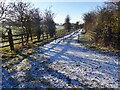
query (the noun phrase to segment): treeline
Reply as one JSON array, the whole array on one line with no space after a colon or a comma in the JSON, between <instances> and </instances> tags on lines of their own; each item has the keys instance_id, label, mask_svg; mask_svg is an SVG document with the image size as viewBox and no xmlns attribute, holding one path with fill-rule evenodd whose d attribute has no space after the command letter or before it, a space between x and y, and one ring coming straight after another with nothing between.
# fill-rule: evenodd
<instances>
[{"instance_id":1,"label":"treeline","mask_svg":"<svg viewBox=\"0 0 120 90\"><path fill-rule=\"evenodd\" d=\"M52 12L50 8L45 10L43 14L39 9L40 8L36 8L32 7L32 4L28 2L12 2L6 5L6 4L5 0L4 0L0 2L0 23L2 26L2 28L7 28L1 32L2 34L2 38L4 38L5 33L9 31L11 28L12 32L14 27L15 31L13 32L19 35L20 34L24 34L24 38L25 36L27 43L29 40L30 37L32 41L32 35L37 35L37 39L40 40L41 35L45 34L51 36L49 37L54 37L56 32L55 31L54 13Z\"/></svg>"},{"instance_id":2,"label":"treeline","mask_svg":"<svg viewBox=\"0 0 120 90\"><path fill-rule=\"evenodd\" d=\"M96 11L92 11L88 13L84 14L84 29L88 32L85 34L89 34L90 37L88 37L92 39L90 40L97 45L101 45L106 47L110 47L116 49L120 49L120 1L118 2L105 2L104 6L100 7L98 7Z\"/></svg>"},{"instance_id":3,"label":"treeline","mask_svg":"<svg viewBox=\"0 0 120 90\"><path fill-rule=\"evenodd\" d=\"M65 19L65 23L62 25L64 25L64 29L68 31L69 33L72 29L73 31L76 30L83 28L83 24L81 24L77 21L76 23L71 23L70 20L70 16L68 14Z\"/></svg>"}]
</instances>

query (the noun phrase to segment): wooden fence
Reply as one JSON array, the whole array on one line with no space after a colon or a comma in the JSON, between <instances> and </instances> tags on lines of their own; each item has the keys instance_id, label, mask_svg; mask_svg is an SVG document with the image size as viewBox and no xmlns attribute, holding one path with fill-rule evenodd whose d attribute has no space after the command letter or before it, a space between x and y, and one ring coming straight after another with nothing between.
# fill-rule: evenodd
<instances>
[{"instance_id":1,"label":"wooden fence","mask_svg":"<svg viewBox=\"0 0 120 90\"><path fill-rule=\"evenodd\" d=\"M11 50L14 50L14 46L15 44L22 44L22 47L26 41L26 36L28 36L26 34L13 35L11 29L8 30L8 35L1 36L1 39L2 41L0 43L1 44L1 47L0 48L4 48L4 47L7 47L10 46L10 48ZM36 40L37 39L37 35L32 35L31 41L33 41L34 40L34 42L33 43L39 40ZM42 34L42 38L43 40L48 39L48 35ZM35 41L36 40L36 41Z\"/></svg>"},{"instance_id":2,"label":"wooden fence","mask_svg":"<svg viewBox=\"0 0 120 90\"><path fill-rule=\"evenodd\" d=\"M11 50L14 50L14 45L17 44L22 44L23 47L24 45L24 43L27 42L27 34L25 34L13 35L11 29L8 30L8 35L2 35L0 38L2 38L2 41L0 42L1 46L0 48L8 47L9 46ZM39 41L38 37L37 39L37 35L32 35L31 41L34 43L48 39L49 39L49 35L48 34L46 35L47 34L42 34ZM71 34L69 33L76 31L74 30L70 31L72 32L67 32L64 30L62 31L58 32L60 31L55 32L57 33L53 36L55 36L54 39L61 37L67 34ZM29 38L31 37L30 35Z\"/></svg>"}]
</instances>

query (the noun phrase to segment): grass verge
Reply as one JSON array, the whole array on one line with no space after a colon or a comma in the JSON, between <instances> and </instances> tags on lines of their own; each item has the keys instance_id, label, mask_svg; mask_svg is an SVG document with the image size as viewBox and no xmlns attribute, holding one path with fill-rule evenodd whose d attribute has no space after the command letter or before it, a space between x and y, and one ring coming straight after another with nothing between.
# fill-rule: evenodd
<instances>
[{"instance_id":1,"label":"grass verge","mask_svg":"<svg viewBox=\"0 0 120 90\"><path fill-rule=\"evenodd\" d=\"M94 50L104 53L111 53L116 54L120 56L120 50L116 50L116 49L110 47L106 47L99 44L92 43L92 40L91 42L89 38L88 40L88 35L82 35L82 37L80 39L79 45L80 44L92 50Z\"/></svg>"}]
</instances>

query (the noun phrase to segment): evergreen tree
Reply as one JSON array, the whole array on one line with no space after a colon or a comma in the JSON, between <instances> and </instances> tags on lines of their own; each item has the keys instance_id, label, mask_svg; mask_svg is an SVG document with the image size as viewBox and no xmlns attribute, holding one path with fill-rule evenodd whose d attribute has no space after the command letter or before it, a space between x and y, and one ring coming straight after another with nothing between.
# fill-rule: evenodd
<instances>
[{"instance_id":1,"label":"evergreen tree","mask_svg":"<svg viewBox=\"0 0 120 90\"><path fill-rule=\"evenodd\" d=\"M70 32L71 28L70 18L68 14L67 17L65 19L64 28L69 31L67 32Z\"/></svg>"}]
</instances>

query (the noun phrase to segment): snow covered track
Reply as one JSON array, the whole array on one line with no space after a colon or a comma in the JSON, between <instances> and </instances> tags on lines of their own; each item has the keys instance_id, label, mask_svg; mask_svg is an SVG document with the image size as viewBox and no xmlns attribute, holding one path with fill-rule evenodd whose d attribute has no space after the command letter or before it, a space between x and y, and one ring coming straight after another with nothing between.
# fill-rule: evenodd
<instances>
[{"instance_id":1,"label":"snow covered track","mask_svg":"<svg viewBox=\"0 0 120 90\"><path fill-rule=\"evenodd\" d=\"M117 56L113 56L106 54L101 54L95 51L90 50L81 45L77 44L77 33L76 33L68 40L65 41L67 42L58 42L63 38L58 39L56 43L54 41L49 44L45 45L44 46L43 48L45 49L44 52L45 55L50 58L49 63L50 61L49 67L50 67L55 70L56 70L61 73L73 79L77 80L81 82L85 85L86 84L91 87L99 87L117 88L118 86L119 81L118 74L119 73L118 70L120 65L118 63L118 58Z\"/></svg>"},{"instance_id":2,"label":"snow covered track","mask_svg":"<svg viewBox=\"0 0 120 90\"><path fill-rule=\"evenodd\" d=\"M60 88L82 88L86 89L95 88L118 88L120 81L119 74L120 76L119 68L120 70L120 65L118 60L119 56L99 53L99 52L88 49L81 45L77 43L77 36L79 32L77 31L58 39L53 41L48 44L44 45L42 48L42 53L41 50L41 46L37 47L37 52L34 54L29 56L25 59L20 62L19 62L12 67L12 70L15 71L11 73L7 72L10 71L5 68L3 68L3 77L4 75L3 82L3 88L14 88L12 87L21 88L55 88L53 87ZM63 41L64 38L64 43Z\"/></svg>"}]
</instances>

